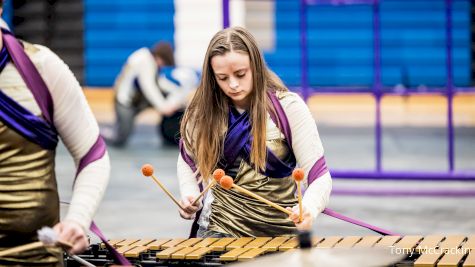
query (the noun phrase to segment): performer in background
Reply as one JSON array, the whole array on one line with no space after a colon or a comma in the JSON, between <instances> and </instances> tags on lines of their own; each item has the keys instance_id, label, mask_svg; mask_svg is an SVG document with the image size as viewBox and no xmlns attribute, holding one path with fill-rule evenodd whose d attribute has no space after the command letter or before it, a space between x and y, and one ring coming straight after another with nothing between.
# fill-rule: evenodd
<instances>
[{"instance_id":1,"label":"performer in background","mask_svg":"<svg viewBox=\"0 0 475 267\"><path fill-rule=\"evenodd\" d=\"M110 170L109 157L103 140L99 135L99 128L82 92L80 85L68 67L59 57L46 47L17 40L8 30L2 28L0 36L0 197L0 250L37 241L37 230L44 226L54 227L60 240L74 244L69 252L78 253L86 249L88 245L87 233L93 216L102 198L109 179ZM73 158L77 167L71 202L65 217L60 220L58 192L56 178L63 179L55 176L55 152L59 136ZM31 266L62 266L62 251L58 248L41 248L27 251L10 256L0 257L0 265Z\"/></svg>"},{"instance_id":2,"label":"performer in background","mask_svg":"<svg viewBox=\"0 0 475 267\"><path fill-rule=\"evenodd\" d=\"M305 103L297 94L290 92L278 77L267 67L252 35L245 28L235 27L220 31L212 39L208 47L202 71L201 82L184 116L181 126L182 145L177 164L178 177L184 209L179 212L184 219L194 219L196 213L201 210L197 219L199 229L197 233L199 237L246 236L275 236L295 234L297 229L309 229L317 216L328 204L332 182L323 157L323 149L314 119ZM215 168L223 168L227 175L234 177L234 183L286 208L294 212L291 216L236 191L215 186L206 194L203 204L190 205L200 192L197 176L206 184L210 182L210 176ZM304 169L307 179L308 187L303 198L303 219L299 224L296 191L296 184L291 176L292 171L297 165Z\"/></svg>"},{"instance_id":3,"label":"performer in background","mask_svg":"<svg viewBox=\"0 0 475 267\"><path fill-rule=\"evenodd\" d=\"M147 48L141 48L134 52L130 55L117 78L114 86L115 92L115 103L116 121L112 132L103 131L104 136L109 144L120 147L125 145L134 127L134 120L137 115L149 107L153 107L161 116L161 123L157 124L157 129L161 134L166 144L177 144L179 139L179 122L188 101L188 97L196 88L198 80L198 76L196 72L191 69L182 67L175 67L175 63L172 46L166 42L160 42L151 49Z\"/></svg>"}]
</instances>

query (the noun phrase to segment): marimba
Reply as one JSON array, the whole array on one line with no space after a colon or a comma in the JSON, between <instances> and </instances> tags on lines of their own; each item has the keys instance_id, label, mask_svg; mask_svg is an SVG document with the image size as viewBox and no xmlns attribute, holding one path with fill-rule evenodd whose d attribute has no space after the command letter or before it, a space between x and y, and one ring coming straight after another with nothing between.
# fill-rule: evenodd
<instances>
[{"instance_id":1,"label":"marimba","mask_svg":"<svg viewBox=\"0 0 475 267\"><path fill-rule=\"evenodd\" d=\"M141 266L220 266L231 262L251 260L261 255L293 250L298 248L298 242L297 237L256 237L229 238L151 239L121 239L109 240L111 244L134 264ZM452 266L475 267L475 236L453 235L449 236L435 235L428 236L350 236L344 237L340 236L316 237L312 238L313 249L344 248L387 248L390 253L405 254L407 255L403 261L394 266ZM85 253L79 256L97 266L107 266L113 262L104 244L93 244ZM74 261L67 259L66 266L78 266Z\"/></svg>"}]
</instances>

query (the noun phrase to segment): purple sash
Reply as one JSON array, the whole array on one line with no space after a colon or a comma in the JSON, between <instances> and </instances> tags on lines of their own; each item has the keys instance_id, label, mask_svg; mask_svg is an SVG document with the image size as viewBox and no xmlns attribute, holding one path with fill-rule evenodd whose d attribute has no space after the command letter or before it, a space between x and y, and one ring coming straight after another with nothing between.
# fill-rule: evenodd
<instances>
[{"instance_id":1,"label":"purple sash","mask_svg":"<svg viewBox=\"0 0 475 267\"><path fill-rule=\"evenodd\" d=\"M246 111L241 114L235 109L230 107L229 117L228 132L225 138L223 156L218 165L225 170L232 166L236 159L240 156L250 164L251 142L252 144L251 130L251 126L249 122L249 113ZM267 155L266 168L263 174L270 177L279 178L288 177L292 172L296 165L296 161L292 151L285 163L281 160L267 147Z\"/></svg>"},{"instance_id":2,"label":"purple sash","mask_svg":"<svg viewBox=\"0 0 475 267\"><path fill-rule=\"evenodd\" d=\"M94 222L92 222L90 228L90 230L96 234L101 240L105 245L111 254L114 259L122 266L132 266L132 264L121 254L106 240L108 240L103 234Z\"/></svg>"},{"instance_id":3,"label":"purple sash","mask_svg":"<svg viewBox=\"0 0 475 267\"><path fill-rule=\"evenodd\" d=\"M232 164L239 154L242 153L249 164L250 146L251 138L249 138L250 127L248 117L248 113L239 114L236 110L230 109L228 134L225 140L225 150L223 154L227 155L218 163L223 167L227 167L228 162ZM294 155L290 152L290 163L284 163L278 158L268 149L267 151L266 175L276 178L280 178L289 176L295 166L296 162ZM277 117L271 112L271 117L276 125L288 125L287 118L280 104L274 94L269 93L269 96L276 111ZM182 158L190 167L195 173L197 169L196 164L184 148L183 140L180 139L179 147ZM189 237L196 237L197 232L199 227L197 223L201 213L201 209L196 215L194 222L193 222ZM290 149L291 147L290 141L291 139L290 134L286 135L286 133L290 133L286 127L281 131L283 131ZM199 188L202 190L201 183ZM197 174L197 180L200 174Z\"/></svg>"},{"instance_id":4,"label":"purple sash","mask_svg":"<svg viewBox=\"0 0 475 267\"><path fill-rule=\"evenodd\" d=\"M30 141L37 144L43 148L49 150L53 150L57 147L58 139L57 134L48 123L36 116L9 97L0 90L0 119L4 124Z\"/></svg>"},{"instance_id":5,"label":"purple sash","mask_svg":"<svg viewBox=\"0 0 475 267\"><path fill-rule=\"evenodd\" d=\"M285 137L290 148L292 148L292 142L291 131L287 117L279 101L275 95L271 93L268 93L269 97L273 104L275 110L277 114L277 119L272 112L271 117L275 124L280 126L281 130ZM322 155L313 166L309 172L308 177L308 184L310 184L319 177L328 172L328 170L325 159Z\"/></svg>"},{"instance_id":6,"label":"purple sash","mask_svg":"<svg viewBox=\"0 0 475 267\"><path fill-rule=\"evenodd\" d=\"M46 85L34 65L24 51L22 46L12 34L12 33L2 28L3 42L7 49L14 63L25 83L32 93L42 112L45 119L50 125L54 126L53 119L52 121L54 111L53 102Z\"/></svg>"},{"instance_id":7,"label":"purple sash","mask_svg":"<svg viewBox=\"0 0 475 267\"><path fill-rule=\"evenodd\" d=\"M223 156L218 164L220 168L222 168L226 171L240 155L250 164L250 154L252 138L250 138L251 125L249 123L249 116L247 110L241 114L233 108L230 108L229 114L228 133L225 138ZM291 153L285 163L277 157L270 149L267 149L267 157L266 168L264 175L275 178L279 178L288 177L292 172L296 165L296 161L293 153ZM278 116L276 117L271 113L271 117L276 125L288 125L287 118L281 115L283 111L277 99L276 99L278 106L276 106L276 102L272 101L273 104ZM197 170L196 164L184 149L183 141L181 138L179 146L181 156L194 172ZM291 139L286 138L288 146L291 147L288 140L292 140ZM275 97L271 92L269 95ZM285 132L287 129L283 129Z\"/></svg>"},{"instance_id":8,"label":"purple sash","mask_svg":"<svg viewBox=\"0 0 475 267\"><path fill-rule=\"evenodd\" d=\"M0 120L6 125L21 135L28 140L39 145L43 148L49 150L53 150L56 148L58 141L57 133L51 121L53 109L48 106L52 106L51 96L44 82L33 64L24 51L22 46L10 32L2 29L3 41L4 45L0 53L0 72L11 58L35 98L44 116L44 119L38 117L9 97L0 90Z\"/></svg>"}]
</instances>

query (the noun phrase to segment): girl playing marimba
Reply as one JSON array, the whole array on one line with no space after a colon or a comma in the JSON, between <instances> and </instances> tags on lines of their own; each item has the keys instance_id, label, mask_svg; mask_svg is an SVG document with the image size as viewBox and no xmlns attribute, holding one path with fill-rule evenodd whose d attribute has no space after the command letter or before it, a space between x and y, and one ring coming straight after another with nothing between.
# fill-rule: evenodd
<instances>
[{"instance_id":1,"label":"girl playing marimba","mask_svg":"<svg viewBox=\"0 0 475 267\"><path fill-rule=\"evenodd\" d=\"M199 226L198 236L203 237L236 236L272 236L294 234L296 229L309 229L316 217L327 205L331 189L331 177L327 169L323 155L323 150L315 122L305 102L296 94L289 91L278 77L267 67L252 35L245 29L238 27L221 30L211 40L205 58L200 85L186 112L181 125L181 153L178 159L177 166L183 207L180 211L181 216L186 219L196 218ZM203 203L191 205L200 192L197 176L205 185L210 182L211 174L215 168L221 168L234 179L235 184L293 211L290 216L259 201L233 190L226 190L218 186L213 187L205 196ZM307 179L303 181L309 185L303 198L303 215L300 223L296 195L296 184L290 175L297 164L304 169Z\"/></svg>"}]
</instances>

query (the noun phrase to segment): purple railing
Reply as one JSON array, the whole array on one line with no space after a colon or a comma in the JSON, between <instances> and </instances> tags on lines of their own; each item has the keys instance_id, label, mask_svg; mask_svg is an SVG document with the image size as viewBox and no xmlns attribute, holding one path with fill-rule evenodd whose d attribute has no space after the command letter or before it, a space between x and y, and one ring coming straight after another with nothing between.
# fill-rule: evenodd
<instances>
[{"instance_id":1,"label":"purple railing","mask_svg":"<svg viewBox=\"0 0 475 267\"><path fill-rule=\"evenodd\" d=\"M475 181L475 170L467 171L456 171L454 161L454 136L453 113L453 98L456 93L475 92L475 87L455 87L453 80L452 37L452 0L445 0L446 6L446 63L447 83L445 88L429 88L435 90L435 92L418 92L414 90L408 89L403 92L387 92L387 87L382 86L381 71L381 39L380 16L380 0L300 0L300 33L301 65L302 74L301 77L301 86L292 88L300 91L305 100L313 94L358 94L362 93L366 94L371 93L375 99L375 156L376 166L374 170L363 171L349 170L331 170L332 176L336 178L365 179L393 179L439 181L451 181L455 180L464 181ZM373 5L373 28L374 40L373 44L374 58L373 64L374 68L373 83L371 90L366 87L310 87L308 77L308 59L306 10L307 5L314 5L316 4L327 4L336 5L359 4ZM448 171L443 172L417 171L387 171L382 169L382 135L381 112L381 99L383 95L417 95L420 94L441 94L447 98L447 135L448 149L447 153L448 161ZM229 0L223 0L223 24L225 27L229 26Z\"/></svg>"}]
</instances>

